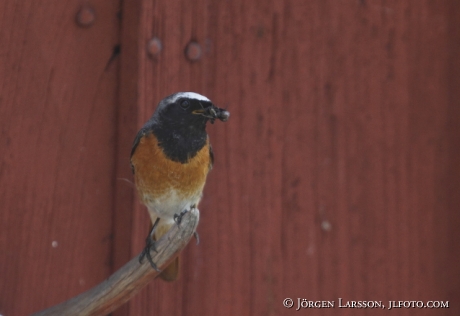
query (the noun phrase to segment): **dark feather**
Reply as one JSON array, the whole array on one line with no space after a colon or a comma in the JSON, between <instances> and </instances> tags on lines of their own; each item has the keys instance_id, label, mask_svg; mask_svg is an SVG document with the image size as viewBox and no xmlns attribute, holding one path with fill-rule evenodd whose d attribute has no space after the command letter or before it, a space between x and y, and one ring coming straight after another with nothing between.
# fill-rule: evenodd
<instances>
[{"instance_id":1,"label":"dark feather","mask_svg":"<svg viewBox=\"0 0 460 316\"><path fill-rule=\"evenodd\" d=\"M214 163L214 155L213 150L211 144L209 144L209 151L210 157L209 170L210 172L212 168Z\"/></svg>"},{"instance_id":2,"label":"dark feather","mask_svg":"<svg viewBox=\"0 0 460 316\"><path fill-rule=\"evenodd\" d=\"M140 139L146 135L147 131L145 128L141 128L137 134L134 140L131 152L130 158L132 158L133 155L140 141ZM135 173L134 166L130 162L133 174Z\"/></svg>"}]
</instances>

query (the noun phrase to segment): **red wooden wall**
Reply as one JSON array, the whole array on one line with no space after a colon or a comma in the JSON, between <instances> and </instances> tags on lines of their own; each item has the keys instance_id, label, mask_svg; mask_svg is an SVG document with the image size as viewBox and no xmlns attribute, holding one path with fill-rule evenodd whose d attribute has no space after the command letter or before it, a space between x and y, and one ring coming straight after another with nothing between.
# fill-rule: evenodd
<instances>
[{"instance_id":1,"label":"red wooden wall","mask_svg":"<svg viewBox=\"0 0 460 316\"><path fill-rule=\"evenodd\" d=\"M26 315L66 299L91 287L107 277L112 272L113 197L116 139L118 68L116 63L108 64L113 48L119 41L118 5L110 1L96 1L92 5L97 14L97 19L91 28L79 27L75 22L81 1L7 1L0 2L0 247L0 315Z\"/></svg>"},{"instance_id":2,"label":"red wooden wall","mask_svg":"<svg viewBox=\"0 0 460 316\"><path fill-rule=\"evenodd\" d=\"M313 315L459 315L460 289L459 248L460 206L460 5L456 0L432 1L361 0L339 1L210 1L104 1L4 1L0 2L0 246L0 315L26 315L62 301L99 283L141 250L149 224L147 213L135 197L129 166L130 146L136 132L161 98L175 91L195 90L231 111L231 121L210 126L209 131L217 160L200 207L200 245L190 244L184 252L181 279L173 284L155 281L114 315L292 315L296 310L283 308L283 298L336 301L334 309L299 311ZM449 309L360 310L337 307L339 297L345 300L387 300L449 301ZM184 53L191 41L200 44L201 56ZM154 37L162 46L148 45Z\"/></svg>"}]
</instances>

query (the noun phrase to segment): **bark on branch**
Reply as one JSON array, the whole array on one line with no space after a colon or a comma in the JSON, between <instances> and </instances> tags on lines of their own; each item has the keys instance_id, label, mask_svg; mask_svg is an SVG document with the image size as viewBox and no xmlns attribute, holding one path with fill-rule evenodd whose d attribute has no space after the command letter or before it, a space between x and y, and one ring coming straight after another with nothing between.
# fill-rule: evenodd
<instances>
[{"instance_id":1,"label":"bark on branch","mask_svg":"<svg viewBox=\"0 0 460 316\"><path fill-rule=\"evenodd\" d=\"M137 255L107 279L95 287L69 300L37 313L31 316L77 315L81 316L86 315L96 316L97 315L106 315L114 310L126 302L160 273L152 269L146 257L140 265ZM182 216L181 225L174 225L167 234L160 239L156 244L157 252L151 251L152 259L161 270L169 264L189 242L198 225L199 213L198 209L193 209Z\"/></svg>"}]
</instances>

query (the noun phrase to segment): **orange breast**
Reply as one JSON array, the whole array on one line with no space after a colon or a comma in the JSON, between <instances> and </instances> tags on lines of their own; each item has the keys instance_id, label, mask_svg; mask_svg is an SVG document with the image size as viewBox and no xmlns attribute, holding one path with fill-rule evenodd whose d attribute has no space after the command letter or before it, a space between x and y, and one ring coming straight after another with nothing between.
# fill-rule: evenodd
<instances>
[{"instance_id":1,"label":"orange breast","mask_svg":"<svg viewBox=\"0 0 460 316\"><path fill-rule=\"evenodd\" d=\"M184 164L168 159L159 146L157 138L151 133L141 138L137 147L131 159L134 170L135 182L140 195L141 199L145 200L144 196L148 196L152 200L168 194L171 189L173 189L184 198L195 195L203 190L206 178L209 171L210 162L209 141L206 144L189 162Z\"/></svg>"}]
</instances>

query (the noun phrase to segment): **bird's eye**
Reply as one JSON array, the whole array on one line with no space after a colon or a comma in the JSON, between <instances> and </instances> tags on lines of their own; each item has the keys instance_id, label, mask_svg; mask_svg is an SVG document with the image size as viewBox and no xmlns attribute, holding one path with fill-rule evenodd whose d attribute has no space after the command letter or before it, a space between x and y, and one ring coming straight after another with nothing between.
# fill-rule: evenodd
<instances>
[{"instance_id":1,"label":"bird's eye","mask_svg":"<svg viewBox=\"0 0 460 316\"><path fill-rule=\"evenodd\" d=\"M184 109L186 109L190 106L190 102L188 100L184 100L180 102L180 106Z\"/></svg>"}]
</instances>

